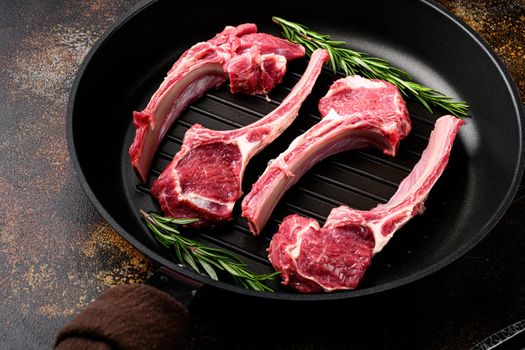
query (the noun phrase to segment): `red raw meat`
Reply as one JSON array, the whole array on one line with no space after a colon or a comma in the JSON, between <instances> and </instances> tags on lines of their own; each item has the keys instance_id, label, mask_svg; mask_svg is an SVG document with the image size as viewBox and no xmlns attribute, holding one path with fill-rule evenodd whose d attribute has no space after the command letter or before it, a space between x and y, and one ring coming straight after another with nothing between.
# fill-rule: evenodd
<instances>
[{"instance_id":1,"label":"red raw meat","mask_svg":"<svg viewBox=\"0 0 525 350\"><path fill-rule=\"evenodd\" d=\"M201 218L194 226L208 226L230 220L232 211L236 201L242 194L241 185L244 172L249 160L284 131L295 119L303 102L310 93L329 55L327 51L319 49L313 53L305 73L289 94L278 107L257 122L236 130L220 131L209 130L198 124L194 125L186 132L181 149L155 182L151 189L152 196L157 199L165 215L172 217L182 217Z\"/></svg>"},{"instance_id":2,"label":"red raw meat","mask_svg":"<svg viewBox=\"0 0 525 350\"><path fill-rule=\"evenodd\" d=\"M250 229L254 235L259 235L279 200L286 191L301 178L303 174L319 161L333 154L351 149L374 147L381 149L386 154L395 156L399 143L411 130L410 118L404 101L400 92L394 85L380 80L370 80L357 76L348 76L333 83L325 97L320 100L319 105L322 120L292 142L288 149L271 162L243 200L242 205L242 215L247 218Z\"/></svg>"},{"instance_id":3,"label":"red raw meat","mask_svg":"<svg viewBox=\"0 0 525 350\"><path fill-rule=\"evenodd\" d=\"M456 117L448 115L438 119L427 146L420 159L411 172L401 183L397 191L388 203L380 205L368 211L355 210L345 206L333 209L322 228L316 220L294 215L286 217L273 237L269 249L269 258L276 270L281 272L283 283L305 293L353 289L358 286L371 262L373 256L384 247L396 231L416 215L424 212L424 202L433 186L446 168L455 137L464 122Z\"/></svg>"},{"instance_id":4,"label":"red raw meat","mask_svg":"<svg viewBox=\"0 0 525 350\"><path fill-rule=\"evenodd\" d=\"M258 33L255 24L246 23L236 27L228 26L220 33L206 42L197 43L189 49L176 61L143 111L133 113L136 130L134 141L129 150L131 163L140 180L146 182L153 157L161 141L172 124L187 106L202 96L206 91L219 86L229 79L231 91L235 93L265 94L281 81L286 71L286 62L304 56L305 52L304 47L265 33Z\"/></svg>"}]
</instances>

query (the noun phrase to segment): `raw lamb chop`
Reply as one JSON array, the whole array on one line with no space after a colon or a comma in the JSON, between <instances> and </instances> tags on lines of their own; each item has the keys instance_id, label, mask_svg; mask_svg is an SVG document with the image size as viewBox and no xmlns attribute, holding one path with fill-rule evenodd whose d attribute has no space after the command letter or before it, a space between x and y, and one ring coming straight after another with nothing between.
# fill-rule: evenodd
<instances>
[{"instance_id":1,"label":"raw lamb chop","mask_svg":"<svg viewBox=\"0 0 525 350\"><path fill-rule=\"evenodd\" d=\"M405 103L397 87L387 82L379 80L370 80L357 76L348 76L333 83L325 97L320 100L319 105L322 120L292 142L289 148L272 161L243 200L242 205L242 215L247 218L250 229L255 236L261 232L281 196L294 184L317 162L333 154L351 149L374 147L381 149L384 154L395 156L399 143L411 130L411 123Z\"/></svg>"},{"instance_id":2,"label":"raw lamb chop","mask_svg":"<svg viewBox=\"0 0 525 350\"><path fill-rule=\"evenodd\" d=\"M431 189L446 168L455 137L464 122L459 119L449 115L438 119L427 146L420 159L411 172L401 183L397 191L388 203L376 207L368 211L354 210L345 206L333 209L321 229L316 220L294 215L287 216L281 224L277 233L273 236L269 249L269 258L276 270L281 272L283 283L305 293L349 289L353 289L358 286L371 262L372 257L384 247L396 231L416 215L423 213L425 201Z\"/></svg>"},{"instance_id":3,"label":"raw lamb chop","mask_svg":"<svg viewBox=\"0 0 525 350\"><path fill-rule=\"evenodd\" d=\"M244 171L250 159L283 132L295 119L303 102L310 93L325 61L330 57L327 51L319 49L314 52L303 76L280 105L263 118L252 124L236 130L220 131L209 130L196 123L186 132L181 149L170 164L153 184L151 191L152 196L157 199L165 215L173 217L196 217L202 219L192 226L207 226L230 220L235 201L242 195L241 187Z\"/></svg>"},{"instance_id":4,"label":"raw lamb chop","mask_svg":"<svg viewBox=\"0 0 525 350\"><path fill-rule=\"evenodd\" d=\"M129 150L132 166L141 181L146 182L153 157L161 141L172 124L186 107L199 98L208 90L219 86L229 79L232 93L265 94L281 81L286 71L286 62L305 55L304 47L265 33L258 33L255 24L247 23L236 27L228 26L209 41L197 43L185 52L174 64L144 110L133 114L136 131L134 141Z\"/></svg>"}]
</instances>

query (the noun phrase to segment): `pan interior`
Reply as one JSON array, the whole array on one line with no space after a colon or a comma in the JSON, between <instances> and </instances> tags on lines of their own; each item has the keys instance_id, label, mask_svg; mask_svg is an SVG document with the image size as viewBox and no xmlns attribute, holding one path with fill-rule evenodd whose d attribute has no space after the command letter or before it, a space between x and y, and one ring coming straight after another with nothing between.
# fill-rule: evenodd
<instances>
[{"instance_id":1,"label":"pan interior","mask_svg":"<svg viewBox=\"0 0 525 350\"><path fill-rule=\"evenodd\" d=\"M139 209L160 211L149 195L149 187L179 149L185 131L197 122L211 129L231 129L252 123L276 107L300 77L306 66L306 59L290 63L285 79L268 97L232 95L227 85L208 93L189 108L172 127L156 155L147 185L140 185L131 169L127 151L133 139L132 110L142 110L174 61L194 43L209 39L226 25L255 22L261 31L279 35L279 28L271 22L271 16L276 15L309 25L314 30L348 42L350 47L388 60L394 65L411 73L415 80L471 104L471 114L456 140L448 167L430 194L424 214L415 218L398 231L387 247L377 256L358 290L331 294L333 298L367 294L397 286L422 277L462 255L490 231L510 203L522 173L521 116L512 83L490 51L474 36L433 5L422 2L390 2L374 13L373 26L367 15L377 4L365 1L352 11L331 11L327 8L290 7L261 9L256 12L239 11L239 4L212 4L199 14L199 26L195 25L191 16L180 16L175 22L170 18L177 5L169 1L158 1L142 7L109 32L87 58L79 74L71 99L69 136L73 157L87 193L105 218L131 243L151 257L173 269L216 286L248 294L253 293L224 282L214 282L180 267L173 262L172 254L152 239L139 217ZM322 224L332 208L343 205L359 209L369 209L388 200L419 158L426 145L435 120L445 112L429 113L412 100L407 99L414 131L402 142L397 157L388 157L375 150L350 151L328 158L314 167L283 197L260 237L251 236L237 206L232 224L216 231L195 232L194 237L208 245L228 250L240 256L255 272L274 271L267 259L266 248L278 225L287 214L296 213L317 219ZM268 162L286 148L290 141L318 121L317 103L337 76L326 68L295 122L273 143L249 163L242 188L246 194ZM319 299L328 297L321 295L301 296L275 282L272 297Z\"/></svg>"}]
</instances>

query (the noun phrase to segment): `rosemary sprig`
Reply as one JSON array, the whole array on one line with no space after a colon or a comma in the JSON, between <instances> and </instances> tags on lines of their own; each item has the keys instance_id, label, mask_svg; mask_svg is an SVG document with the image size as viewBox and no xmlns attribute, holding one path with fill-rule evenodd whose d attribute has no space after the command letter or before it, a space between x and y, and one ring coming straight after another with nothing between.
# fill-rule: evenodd
<instances>
[{"instance_id":1,"label":"rosemary sprig","mask_svg":"<svg viewBox=\"0 0 525 350\"><path fill-rule=\"evenodd\" d=\"M366 53L354 51L345 47L346 42L337 40L332 40L329 35L316 33L304 25L293 22L275 16L271 19L281 26L283 31L282 35L290 41L300 44L304 46L308 55L318 48L326 49L330 55L329 63L335 74L339 70L348 75L360 74L368 78L375 78L387 81L397 86L405 96L411 96L418 100L431 114L433 112L431 107L441 107L457 117L464 117L468 116L468 105L464 102L456 102L450 97L423 85L416 83L408 73L398 68L393 67L385 60L379 58L373 57Z\"/></svg>"},{"instance_id":2,"label":"rosemary sprig","mask_svg":"<svg viewBox=\"0 0 525 350\"><path fill-rule=\"evenodd\" d=\"M264 291L273 292L271 288L264 284L264 281L273 279L280 273L276 272L267 274L257 274L248 270L246 264L241 261L238 257L226 251L220 249L209 247L181 235L177 226L192 223L199 219L186 219L170 218L162 216L153 212L147 212L140 210L148 227L160 243L167 248L173 248L178 262L188 267L201 274L205 273L211 278L215 280L219 279L216 269L231 276L234 282L242 287L259 291Z\"/></svg>"}]
</instances>

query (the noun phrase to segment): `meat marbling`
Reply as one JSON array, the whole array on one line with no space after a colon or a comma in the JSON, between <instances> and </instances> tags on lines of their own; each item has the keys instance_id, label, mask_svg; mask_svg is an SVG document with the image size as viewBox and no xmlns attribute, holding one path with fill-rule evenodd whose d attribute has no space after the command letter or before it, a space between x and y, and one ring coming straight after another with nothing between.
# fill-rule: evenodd
<instances>
[{"instance_id":1,"label":"meat marbling","mask_svg":"<svg viewBox=\"0 0 525 350\"><path fill-rule=\"evenodd\" d=\"M192 226L207 226L231 220L231 214L236 201L242 195L241 187L244 171L250 159L284 131L296 117L303 102L310 93L325 61L329 58L328 51L319 49L313 53L305 72L289 94L278 107L257 122L236 130L216 131L207 129L198 124L193 125L186 133L180 150L169 165L154 182L151 191L152 196L157 199L165 215L173 217L196 217L202 219Z\"/></svg>"},{"instance_id":2,"label":"meat marbling","mask_svg":"<svg viewBox=\"0 0 525 350\"><path fill-rule=\"evenodd\" d=\"M281 272L283 283L305 293L351 289L356 288L364 276L373 256L380 251L392 237L394 233L414 216L424 211L424 203L431 189L446 168L455 137L464 122L456 117L448 115L438 119L427 146L420 159L411 172L401 183L397 191L388 203L380 205L368 211L354 210L346 206L333 209L322 228L316 220L295 215L286 217L273 237L269 249L269 258L276 270Z\"/></svg>"},{"instance_id":3,"label":"meat marbling","mask_svg":"<svg viewBox=\"0 0 525 350\"><path fill-rule=\"evenodd\" d=\"M392 84L379 80L369 80L356 75L337 80L333 83L328 92L319 102L319 109L322 117L321 121L293 141L289 148L272 161L242 201L242 215L247 218L251 232L256 236L260 233L279 200L288 189L300 179L303 174L319 161L333 154L351 149L374 147L381 149L385 154L395 156L399 143L411 130L411 124L406 105L399 90Z\"/></svg>"},{"instance_id":4,"label":"meat marbling","mask_svg":"<svg viewBox=\"0 0 525 350\"><path fill-rule=\"evenodd\" d=\"M169 71L143 111L133 113L133 122L136 129L134 141L129 150L131 163L137 175L142 182L146 182L153 157L161 141L172 124L186 107L199 98L208 90L219 86L229 79L232 93L265 94L281 81L286 71L286 62L304 56L305 52L304 47L265 33L257 33L256 24L247 23L236 27L228 26L213 38L205 42L197 43L182 54Z\"/></svg>"}]
</instances>

